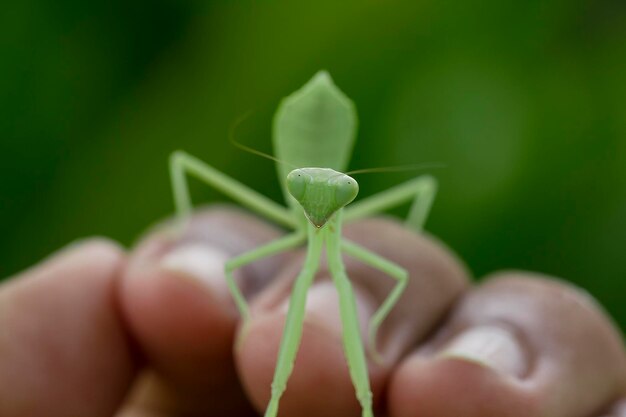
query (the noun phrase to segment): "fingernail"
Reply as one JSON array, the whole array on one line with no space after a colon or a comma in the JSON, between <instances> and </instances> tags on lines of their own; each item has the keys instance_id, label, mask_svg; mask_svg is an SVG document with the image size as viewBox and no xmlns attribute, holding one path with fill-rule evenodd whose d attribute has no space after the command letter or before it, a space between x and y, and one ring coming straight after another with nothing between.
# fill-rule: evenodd
<instances>
[{"instance_id":1,"label":"fingernail","mask_svg":"<svg viewBox=\"0 0 626 417\"><path fill-rule=\"evenodd\" d=\"M438 356L443 357L462 359L488 367L502 374L517 377L523 376L528 366L528 360L525 353L515 335L505 328L491 325L486 325L468 329L452 340Z\"/></svg>"},{"instance_id":2,"label":"fingernail","mask_svg":"<svg viewBox=\"0 0 626 417\"><path fill-rule=\"evenodd\" d=\"M97 236L95 237L85 237L77 238L71 241L61 248L54 252L50 256L51 258L59 254L64 254L73 252L76 248L82 248L95 245L100 246L102 245L110 247L115 247L120 248L119 244L114 241L104 237Z\"/></svg>"},{"instance_id":3,"label":"fingernail","mask_svg":"<svg viewBox=\"0 0 626 417\"><path fill-rule=\"evenodd\" d=\"M206 245L198 244L186 244L175 249L171 252L163 257L160 263L161 268L178 273L181 273L190 278L206 286L220 297L228 297L228 288L226 283L224 270L225 264L231 256L224 251L220 249Z\"/></svg>"}]
</instances>

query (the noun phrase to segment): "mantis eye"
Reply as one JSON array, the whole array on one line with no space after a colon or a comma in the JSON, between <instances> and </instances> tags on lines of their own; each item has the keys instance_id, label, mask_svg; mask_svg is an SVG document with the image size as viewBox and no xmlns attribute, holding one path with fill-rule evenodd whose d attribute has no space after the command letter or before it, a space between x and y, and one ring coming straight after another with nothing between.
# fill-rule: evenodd
<instances>
[{"instance_id":1,"label":"mantis eye","mask_svg":"<svg viewBox=\"0 0 626 417\"><path fill-rule=\"evenodd\" d=\"M335 198L336 202L339 207L342 207L350 203L357 196L359 189L358 183L352 178L346 175L345 175L336 183Z\"/></svg>"},{"instance_id":2,"label":"mantis eye","mask_svg":"<svg viewBox=\"0 0 626 417\"><path fill-rule=\"evenodd\" d=\"M289 192L296 200L300 201L304 195L306 190L307 181L306 176L300 169L297 169L292 171L288 174L286 184Z\"/></svg>"}]
</instances>

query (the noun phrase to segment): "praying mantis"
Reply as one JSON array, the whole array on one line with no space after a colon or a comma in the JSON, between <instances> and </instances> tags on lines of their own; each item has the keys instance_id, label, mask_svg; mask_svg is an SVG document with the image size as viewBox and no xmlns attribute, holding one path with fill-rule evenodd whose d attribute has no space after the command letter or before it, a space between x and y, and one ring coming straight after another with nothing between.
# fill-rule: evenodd
<instances>
[{"instance_id":1,"label":"praying mantis","mask_svg":"<svg viewBox=\"0 0 626 417\"><path fill-rule=\"evenodd\" d=\"M342 259L343 253L387 274L397 282L373 316L369 324L368 349L374 360L382 360L376 348L376 336L379 327L403 293L409 278L407 271L400 266L343 237L341 229L343 223L366 217L413 200L405 226L420 232L436 195L437 184L433 176L423 175L348 206L358 194L358 183L344 172L356 138L357 119L355 105L335 85L327 72L321 71L299 90L284 99L279 106L273 121L273 143L275 160L283 163L277 165L278 175L287 204L283 206L229 177L198 159L181 151L174 152L170 159L170 171L177 215L183 224L190 214L192 206L187 184L187 174L196 177L234 200L274 222L293 230L290 234L226 261L225 274L228 286L242 319L242 333L250 319L249 307L233 277L234 270L266 257L272 256L307 243L306 258L293 286L271 387L271 397L264 417L277 417L280 399L286 388L293 366L302 335L307 291L315 278L325 245L328 266L339 297L344 349L351 379L364 417L373 417L373 408L365 348L360 333L354 293Z\"/></svg>"}]
</instances>

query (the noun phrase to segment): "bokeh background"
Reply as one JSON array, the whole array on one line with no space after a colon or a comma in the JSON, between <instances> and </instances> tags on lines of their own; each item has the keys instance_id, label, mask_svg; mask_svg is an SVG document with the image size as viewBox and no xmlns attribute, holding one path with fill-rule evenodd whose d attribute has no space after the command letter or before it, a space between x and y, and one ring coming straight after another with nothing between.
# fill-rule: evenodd
<instances>
[{"instance_id":1,"label":"bokeh background","mask_svg":"<svg viewBox=\"0 0 626 417\"><path fill-rule=\"evenodd\" d=\"M351 169L435 161L447 163L447 168L435 172L442 184L428 227L463 258L476 277L503 268L529 269L563 277L583 287L598 298L626 330L626 4L623 0L433 1L285 1L112 0L72 1L21 0L4 5L0 19L0 276L8 276L32 264L68 242L91 235L106 235L128 246L151 224L173 212L166 161L171 150L182 148L280 201L273 164L230 146L227 133L234 120L251 109L253 114L238 131L239 141L270 153L270 121L278 101L308 80L320 68L329 70L337 83L357 104L360 117L359 137ZM416 173L369 174L360 178L362 194L368 196ZM219 194L194 182L192 191L196 202L224 200Z\"/></svg>"}]
</instances>

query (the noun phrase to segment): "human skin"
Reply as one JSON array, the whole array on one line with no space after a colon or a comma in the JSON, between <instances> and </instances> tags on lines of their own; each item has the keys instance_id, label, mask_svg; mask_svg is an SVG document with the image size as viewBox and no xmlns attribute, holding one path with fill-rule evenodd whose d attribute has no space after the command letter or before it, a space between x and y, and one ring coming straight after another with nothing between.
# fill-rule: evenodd
<instances>
[{"instance_id":1,"label":"human skin","mask_svg":"<svg viewBox=\"0 0 626 417\"><path fill-rule=\"evenodd\" d=\"M238 315L223 278L224 260L279 236L280 230L231 208L214 208L197 213L181 235L168 223L156 228L128 253L106 239L89 239L65 248L38 265L0 285L0 415L4 417L73 417L256 416L267 401L291 284L298 271L303 252L299 250L259 262L241 270L236 278L251 303L252 320L246 334L238 333ZM379 342L383 363L370 363L370 378L380 417L585 417L626 417L626 354L621 335L599 305L586 293L560 280L527 272L500 272L470 285L467 270L451 251L432 237L414 235L392 220L373 219L345 226L345 235L409 269L411 280L406 292L381 328ZM281 417L360 416L360 411L344 360L337 296L323 267L309 295L301 348L280 409ZM394 282L390 278L347 258L346 267L355 289L359 315L366 330L369 319Z\"/></svg>"}]
</instances>

